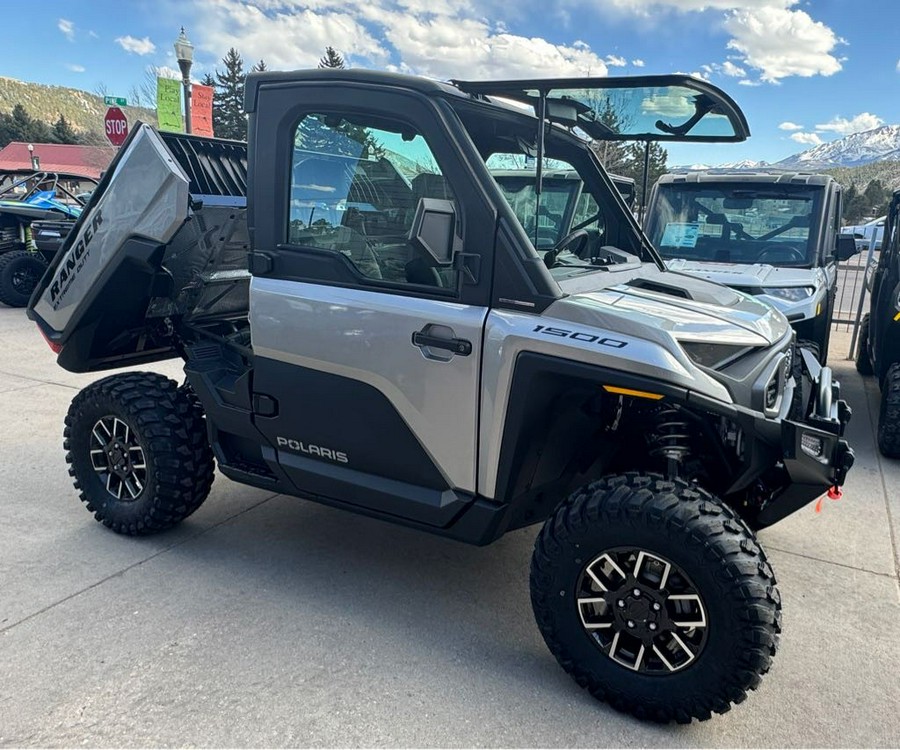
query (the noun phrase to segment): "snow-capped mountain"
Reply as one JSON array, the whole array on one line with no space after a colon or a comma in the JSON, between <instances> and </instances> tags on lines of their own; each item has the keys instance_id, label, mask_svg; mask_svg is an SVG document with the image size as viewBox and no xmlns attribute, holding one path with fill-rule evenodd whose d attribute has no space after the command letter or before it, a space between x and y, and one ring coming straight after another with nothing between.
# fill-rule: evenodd
<instances>
[{"instance_id":1,"label":"snow-capped mountain","mask_svg":"<svg viewBox=\"0 0 900 750\"><path fill-rule=\"evenodd\" d=\"M749 159L745 159L740 161L723 163L715 166L700 163L688 165L681 165L672 167L670 171L699 171L715 169L748 169L746 170L758 169L770 166L767 161L758 161Z\"/></svg>"},{"instance_id":2,"label":"snow-capped mountain","mask_svg":"<svg viewBox=\"0 0 900 750\"><path fill-rule=\"evenodd\" d=\"M789 157L772 165L781 168L815 169L840 166L845 167L857 166L875 161L890 160L900 160L900 125L886 125L875 129L852 134L831 142L822 144L811 149Z\"/></svg>"}]
</instances>

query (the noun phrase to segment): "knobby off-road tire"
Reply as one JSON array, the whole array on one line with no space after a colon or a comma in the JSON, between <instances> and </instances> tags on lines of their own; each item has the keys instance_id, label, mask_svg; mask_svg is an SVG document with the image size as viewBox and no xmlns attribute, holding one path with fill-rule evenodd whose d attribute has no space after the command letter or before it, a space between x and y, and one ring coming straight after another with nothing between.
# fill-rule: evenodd
<instances>
[{"instance_id":1,"label":"knobby off-road tire","mask_svg":"<svg viewBox=\"0 0 900 750\"><path fill-rule=\"evenodd\" d=\"M891 458L900 458L900 363L895 363L890 367L885 375L881 391L881 401L877 435L879 451L885 456Z\"/></svg>"},{"instance_id":2,"label":"knobby off-road tire","mask_svg":"<svg viewBox=\"0 0 900 750\"><path fill-rule=\"evenodd\" d=\"M82 500L97 520L117 533L132 535L152 534L174 526L197 510L208 495L214 478L214 464L202 413L195 402L171 380L155 373L138 372L110 376L89 386L74 397L65 421L66 461Z\"/></svg>"},{"instance_id":3,"label":"knobby off-road tire","mask_svg":"<svg viewBox=\"0 0 900 750\"><path fill-rule=\"evenodd\" d=\"M872 376L874 372L870 358L869 345L868 338L869 340L870 315L866 313L863 317L860 324L858 344L855 360L855 364L857 372L864 376Z\"/></svg>"},{"instance_id":4,"label":"knobby off-road tire","mask_svg":"<svg viewBox=\"0 0 900 750\"><path fill-rule=\"evenodd\" d=\"M797 346L801 349L806 349L810 351L818 362L822 364L820 347L818 343L810 340L800 340Z\"/></svg>"},{"instance_id":5,"label":"knobby off-road tire","mask_svg":"<svg viewBox=\"0 0 900 750\"><path fill-rule=\"evenodd\" d=\"M627 474L598 480L576 492L553 513L536 539L531 570L531 597L537 624L551 652L577 683L618 710L652 721L688 723L694 718L705 720L743 701L769 669L781 628L781 603L772 569L750 530L730 508L708 493L681 481L664 481L660 475ZM650 638L653 645L640 654L635 637ZM617 646L610 643L618 627L621 636ZM705 621L703 627L677 627L678 622L688 625ZM671 635L677 634L692 656Z\"/></svg>"},{"instance_id":6,"label":"knobby off-road tire","mask_svg":"<svg viewBox=\"0 0 900 750\"><path fill-rule=\"evenodd\" d=\"M0 254L0 301L7 306L21 308L27 306L32 293L46 270L47 264L41 256L24 250L18 250Z\"/></svg>"}]
</instances>

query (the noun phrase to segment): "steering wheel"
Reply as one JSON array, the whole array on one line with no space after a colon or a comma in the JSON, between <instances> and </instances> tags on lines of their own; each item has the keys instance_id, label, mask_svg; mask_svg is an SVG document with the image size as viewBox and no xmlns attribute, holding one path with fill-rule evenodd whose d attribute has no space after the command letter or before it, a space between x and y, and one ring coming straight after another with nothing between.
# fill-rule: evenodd
<instances>
[{"instance_id":1,"label":"steering wheel","mask_svg":"<svg viewBox=\"0 0 900 750\"><path fill-rule=\"evenodd\" d=\"M770 262L803 263L806 259L806 254L804 250L797 245L789 243L773 243L757 257L757 262L763 263Z\"/></svg>"},{"instance_id":2,"label":"steering wheel","mask_svg":"<svg viewBox=\"0 0 900 750\"><path fill-rule=\"evenodd\" d=\"M548 268L552 268L554 266L556 259L563 251L567 251L573 255L580 258L583 251L587 248L590 238L590 234L587 229L582 228L572 231L557 242L555 246L544 255L544 261Z\"/></svg>"}]
</instances>

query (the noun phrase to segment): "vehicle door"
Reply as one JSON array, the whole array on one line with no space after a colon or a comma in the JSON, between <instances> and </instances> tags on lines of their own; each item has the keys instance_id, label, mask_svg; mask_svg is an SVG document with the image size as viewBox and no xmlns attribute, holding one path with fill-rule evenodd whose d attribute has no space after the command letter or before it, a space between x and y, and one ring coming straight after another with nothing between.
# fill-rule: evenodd
<instances>
[{"instance_id":1,"label":"vehicle door","mask_svg":"<svg viewBox=\"0 0 900 750\"><path fill-rule=\"evenodd\" d=\"M890 206L885 228L884 238L877 266L872 281L872 298L869 328L869 343L875 359L875 371L881 376L894 359L885 351L889 348L900 348L890 346L892 339L897 337L900 323L894 318L900 314L900 308L897 303L900 290L900 230L898 230L898 215L900 215L900 194L895 194Z\"/></svg>"},{"instance_id":2,"label":"vehicle door","mask_svg":"<svg viewBox=\"0 0 900 750\"><path fill-rule=\"evenodd\" d=\"M415 91L355 83L301 83L260 86L250 141L257 159L251 167L253 253L250 316L255 361L253 390L265 413L257 414L257 425L276 450L279 464L299 489L435 526L448 525L476 494L477 422L483 327L488 310L494 214L472 179L465 135L439 103ZM415 238L425 205L452 211L449 227L458 265L440 265Z\"/></svg>"}]
</instances>

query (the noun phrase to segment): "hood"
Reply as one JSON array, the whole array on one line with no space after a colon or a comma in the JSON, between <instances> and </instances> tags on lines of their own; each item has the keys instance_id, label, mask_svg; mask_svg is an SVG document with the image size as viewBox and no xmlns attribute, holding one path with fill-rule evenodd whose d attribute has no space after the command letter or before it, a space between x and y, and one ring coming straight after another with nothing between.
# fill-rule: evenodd
<instances>
[{"instance_id":1,"label":"hood","mask_svg":"<svg viewBox=\"0 0 900 750\"><path fill-rule=\"evenodd\" d=\"M621 278L619 273L595 273L564 281L560 285L569 296L551 306L547 313L628 333L643 338L655 338L660 331L683 341L698 341L746 346L770 346L782 339L789 329L789 323L781 312L750 296L726 287L691 276L662 271L646 263L638 273Z\"/></svg>"},{"instance_id":2,"label":"hood","mask_svg":"<svg viewBox=\"0 0 900 750\"><path fill-rule=\"evenodd\" d=\"M782 267L765 264L748 264L689 261L682 259L673 259L665 261L669 271L688 274L721 284L750 290L761 287L792 287L815 286L815 269L803 268Z\"/></svg>"}]
</instances>

